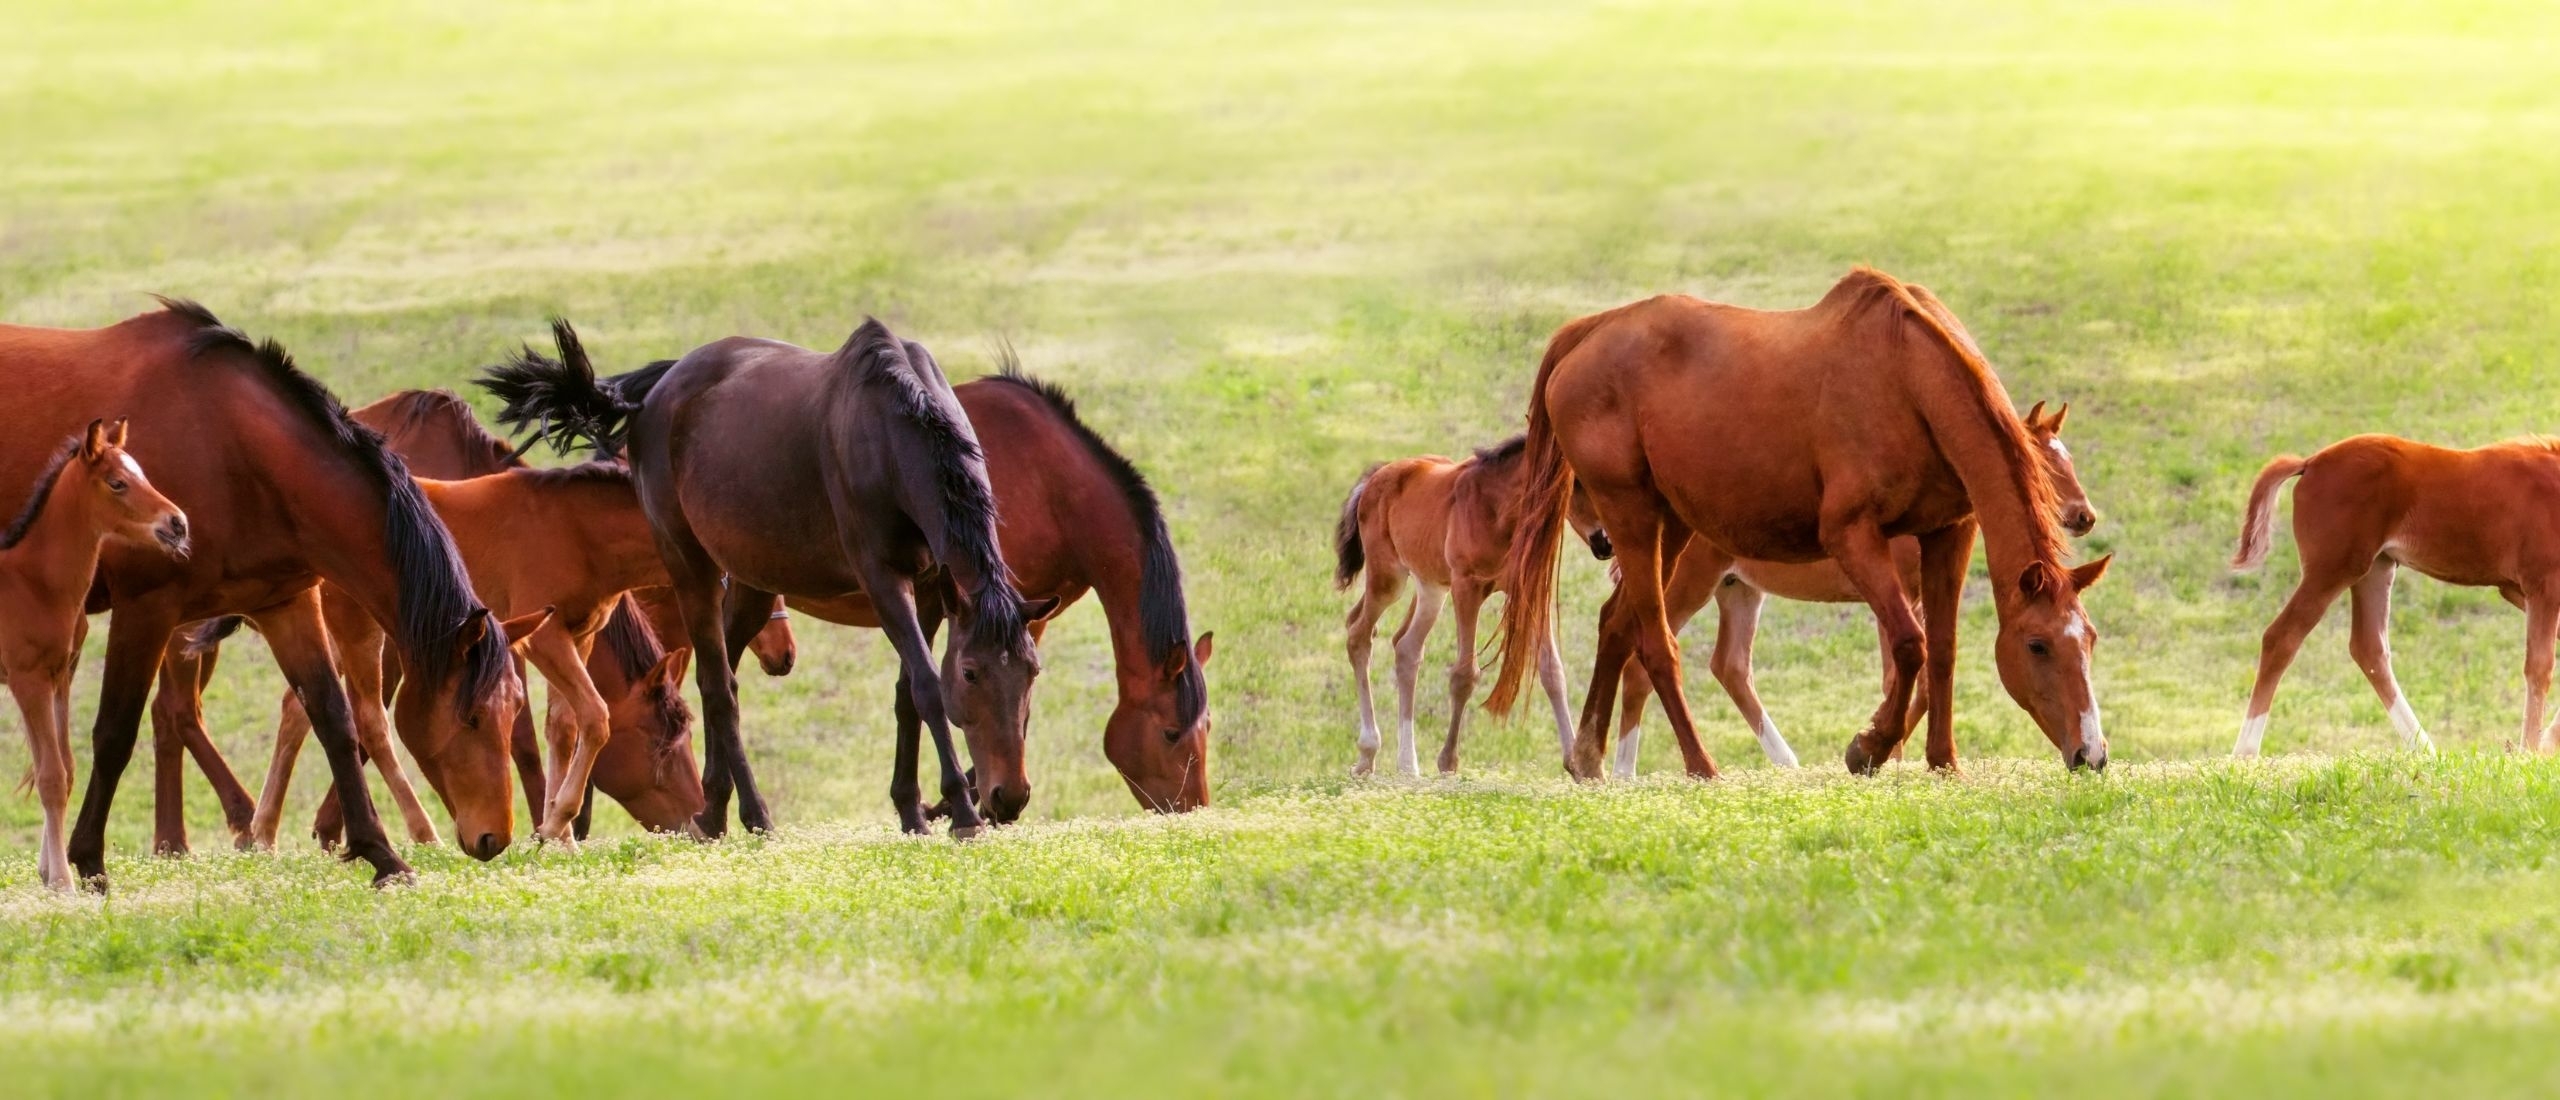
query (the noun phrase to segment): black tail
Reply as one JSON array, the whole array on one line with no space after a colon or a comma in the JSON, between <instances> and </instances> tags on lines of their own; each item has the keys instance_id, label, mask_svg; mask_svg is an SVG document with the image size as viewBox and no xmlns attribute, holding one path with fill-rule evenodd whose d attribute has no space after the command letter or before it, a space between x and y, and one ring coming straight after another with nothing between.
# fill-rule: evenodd
<instances>
[{"instance_id":1,"label":"black tail","mask_svg":"<svg viewBox=\"0 0 2560 1100\"><path fill-rule=\"evenodd\" d=\"M226 639L237 632L247 621L244 615L227 615L199 622L193 630L185 632L182 652L189 657L200 657L215 649Z\"/></svg>"},{"instance_id":2,"label":"black tail","mask_svg":"<svg viewBox=\"0 0 2560 1100\"><path fill-rule=\"evenodd\" d=\"M1334 545L1337 561L1335 580L1337 590L1346 588L1365 568L1365 551L1360 536L1359 506L1369 480L1384 464L1377 464L1369 467L1354 484L1341 509L1334 535Z\"/></svg>"},{"instance_id":3,"label":"black tail","mask_svg":"<svg viewBox=\"0 0 2560 1100\"><path fill-rule=\"evenodd\" d=\"M565 454L584 442L606 458L619 457L627 433L629 414L637 408L637 398L627 398L621 385L599 381L573 327L562 317L551 321L558 358L545 357L527 345L507 362L486 369L476 383L503 401L499 422L520 432L530 430L535 440L548 440L557 452ZM642 395L665 371L654 366L633 374L650 376L647 383L639 386Z\"/></svg>"}]
</instances>

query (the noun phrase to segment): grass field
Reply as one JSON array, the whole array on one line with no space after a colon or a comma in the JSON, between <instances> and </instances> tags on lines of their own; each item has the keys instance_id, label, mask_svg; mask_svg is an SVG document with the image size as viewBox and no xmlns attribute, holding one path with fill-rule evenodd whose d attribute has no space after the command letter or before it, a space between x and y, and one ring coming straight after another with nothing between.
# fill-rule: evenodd
<instances>
[{"instance_id":1,"label":"grass field","mask_svg":"<svg viewBox=\"0 0 2560 1100\"><path fill-rule=\"evenodd\" d=\"M2550 1092L2560 879L2543 867L2560 770L2503 753L2522 712L2521 616L2490 594L2404 580L2393 630L2399 676L2445 755L2409 758L2327 623L2286 682L2263 764L2225 764L2259 635L2295 576L2289 536L2261 575L2225 571L2242 491L2265 458L2370 429L2463 444L2548 428L2560 211L2560 16L2532 4L1044 5L1040 4L76 5L0 0L0 319L102 325L173 292L281 341L350 400L464 379L564 311L604 362L631 366L736 331L830 345L871 311L970 375L1008 338L1156 480L1185 558L1197 629L1215 629L1216 809L1176 820L1142 818L1099 752L1110 668L1097 612L1078 608L1049 636L1030 824L969 847L891 836L885 797L891 655L878 637L807 628L797 674L744 684L748 738L783 831L709 848L636 836L614 809L586 854L417 852L419 884L379 895L314 851L149 859L144 776L129 775L112 834L113 898L53 898L34 887L33 801L0 802L0 1092L298 1093L351 1087L448 1095L745 1090L1269 1094L1861 1093ZM2083 550L2121 555L2091 599L2115 769L2073 780L1991 675L1989 609L1973 601L1958 702L1964 777L1839 775L1838 748L1874 703L1872 627L1858 609L1772 604L1759 643L1760 691L1812 768L1775 774L1702 670L1689 692L1730 783L1687 784L1655 722L1645 781L1589 791L1563 785L1538 722L1480 722L1462 781L1350 781L1352 705L1326 539L1343 492L1370 461L1486 443L1513 430L1545 335L1569 317L1660 290L1791 308L1861 261L1931 285L1968 321L2018 400L2071 400L2070 439L2105 521ZM254 774L280 682L248 641L229 653L212 702L218 739ZM1583 560L1565 578L1567 662L1586 660L1603 575ZM1444 638L1425 667L1425 738L1439 722ZM221 838L202 783L190 787L198 848Z\"/></svg>"}]
</instances>

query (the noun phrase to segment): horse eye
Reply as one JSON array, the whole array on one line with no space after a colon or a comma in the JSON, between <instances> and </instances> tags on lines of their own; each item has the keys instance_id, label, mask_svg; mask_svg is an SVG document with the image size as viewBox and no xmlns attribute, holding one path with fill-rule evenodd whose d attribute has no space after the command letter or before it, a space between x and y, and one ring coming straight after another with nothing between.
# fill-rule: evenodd
<instances>
[{"instance_id":1,"label":"horse eye","mask_svg":"<svg viewBox=\"0 0 2560 1100\"><path fill-rule=\"evenodd\" d=\"M965 683L974 684L978 682L978 673L976 669L972 668L964 668L962 671L962 677Z\"/></svg>"},{"instance_id":2,"label":"horse eye","mask_svg":"<svg viewBox=\"0 0 2560 1100\"><path fill-rule=\"evenodd\" d=\"M2027 644L2027 649L2030 654L2039 658L2049 656L2050 651L2048 645L2044 640L2030 640Z\"/></svg>"},{"instance_id":3,"label":"horse eye","mask_svg":"<svg viewBox=\"0 0 2560 1100\"><path fill-rule=\"evenodd\" d=\"M108 481L108 486L112 492L119 494L123 494L127 492L129 487L127 483L121 480Z\"/></svg>"},{"instance_id":4,"label":"horse eye","mask_svg":"<svg viewBox=\"0 0 2560 1100\"><path fill-rule=\"evenodd\" d=\"M1185 731L1178 728L1166 730L1164 734L1166 741L1170 744L1180 742L1184 735Z\"/></svg>"}]
</instances>

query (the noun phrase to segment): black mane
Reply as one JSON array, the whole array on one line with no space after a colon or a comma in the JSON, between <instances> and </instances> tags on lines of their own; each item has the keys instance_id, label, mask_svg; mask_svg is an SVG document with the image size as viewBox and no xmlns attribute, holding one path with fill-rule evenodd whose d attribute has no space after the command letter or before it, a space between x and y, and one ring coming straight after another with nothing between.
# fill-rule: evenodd
<instances>
[{"instance_id":1,"label":"black mane","mask_svg":"<svg viewBox=\"0 0 2560 1100\"><path fill-rule=\"evenodd\" d=\"M191 300L160 298L166 310L195 323L188 350L197 357L229 352L255 365L269 383L384 491L385 545L398 588L397 624L391 629L395 643L424 683L439 683L458 668L461 675L459 703L467 709L507 675L510 668L504 628L492 617L480 637L465 648L458 632L472 614L484 610L473 593L458 550L398 456L386 449L382 436L354 420L331 390L297 368L286 350L273 339L255 343Z\"/></svg>"},{"instance_id":2,"label":"black mane","mask_svg":"<svg viewBox=\"0 0 2560 1100\"><path fill-rule=\"evenodd\" d=\"M1027 638L1021 597L1014 589L997 540L997 511L992 489L983 472L983 453L948 381L922 345L898 339L875 318L867 318L835 355L861 382L897 395L901 411L924 440L940 491L943 521L936 553L965 565L983 579L981 592L973 593L972 640L982 646L1006 645Z\"/></svg>"},{"instance_id":3,"label":"black mane","mask_svg":"<svg viewBox=\"0 0 2560 1100\"><path fill-rule=\"evenodd\" d=\"M1073 399L1059 387L1025 373L1009 346L1000 357L1000 372L985 381L1020 387L1045 402L1066 424L1115 483L1131 511L1141 540L1140 632L1151 660L1160 668L1178 653L1185 655L1185 670L1176 685L1177 720L1187 731L1207 707L1205 676L1197 661L1187 659L1192 642L1181 569L1158 498L1143 474L1126 458L1080 419Z\"/></svg>"},{"instance_id":4,"label":"black mane","mask_svg":"<svg viewBox=\"0 0 2560 1100\"><path fill-rule=\"evenodd\" d=\"M1525 433L1514 435L1493 445L1475 449L1473 455L1475 462L1488 467L1500 466L1518 458L1525 453L1526 437Z\"/></svg>"},{"instance_id":5,"label":"black mane","mask_svg":"<svg viewBox=\"0 0 2560 1100\"><path fill-rule=\"evenodd\" d=\"M628 594L620 600L598 639L626 680L638 685L666 655L664 647ZM684 744L693 718L680 690L663 684L648 685L649 703L657 713L659 725L653 751L660 758Z\"/></svg>"},{"instance_id":6,"label":"black mane","mask_svg":"<svg viewBox=\"0 0 2560 1100\"><path fill-rule=\"evenodd\" d=\"M0 551L12 549L22 542L45 507L61 473L81 447L84 436L74 435L64 441L48 459L35 479L30 496L18 515L11 520L4 531L0 531Z\"/></svg>"}]
</instances>

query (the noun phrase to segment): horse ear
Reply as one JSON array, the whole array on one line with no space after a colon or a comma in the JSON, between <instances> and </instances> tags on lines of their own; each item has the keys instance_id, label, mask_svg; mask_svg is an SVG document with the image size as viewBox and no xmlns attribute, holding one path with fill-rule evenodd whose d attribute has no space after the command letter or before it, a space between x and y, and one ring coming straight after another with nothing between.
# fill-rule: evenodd
<instances>
[{"instance_id":1,"label":"horse ear","mask_svg":"<svg viewBox=\"0 0 2560 1100\"><path fill-rule=\"evenodd\" d=\"M2048 425L2048 430L2055 434L2059 434L2070 410L2070 402L2064 402L2053 414Z\"/></svg>"},{"instance_id":2,"label":"horse ear","mask_svg":"<svg viewBox=\"0 0 2560 1100\"><path fill-rule=\"evenodd\" d=\"M81 448L81 456L86 460L94 461L101 457L107 447L111 445L107 440L106 425L104 419L93 419L86 429Z\"/></svg>"},{"instance_id":3,"label":"horse ear","mask_svg":"<svg viewBox=\"0 0 2560 1100\"><path fill-rule=\"evenodd\" d=\"M678 648L666 654L644 678L643 682L657 681L672 690L680 690L692 655L691 646Z\"/></svg>"},{"instance_id":4,"label":"horse ear","mask_svg":"<svg viewBox=\"0 0 2560 1100\"><path fill-rule=\"evenodd\" d=\"M1213 653L1214 631L1205 632L1199 636L1194 645L1193 660L1199 665L1205 668Z\"/></svg>"},{"instance_id":5,"label":"horse ear","mask_svg":"<svg viewBox=\"0 0 2560 1100\"><path fill-rule=\"evenodd\" d=\"M2052 575L2056 568L2048 562L2034 561L2025 566L2018 579L2017 586L2021 594L2031 597L2042 595L2052 588Z\"/></svg>"},{"instance_id":6,"label":"horse ear","mask_svg":"<svg viewBox=\"0 0 2560 1100\"><path fill-rule=\"evenodd\" d=\"M2033 405L2023 418L2025 424L2032 430L2045 430L2042 420L2046 402L2040 400Z\"/></svg>"},{"instance_id":7,"label":"horse ear","mask_svg":"<svg viewBox=\"0 0 2560 1100\"><path fill-rule=\"evenodd\" d=\"M503 621L502 626L511 643L520 643L537 631L554 616L556 607L547 606L537 611Z\"/></svg>"},{"instance_id":8,"label":"horse ear","mask_svg":"<svg viewBox=\"0 0 2560 1100\"><path fill-rule=\"evenodd\" d=\"M1060 602L1056 596L1025 600L1021 603L1022 613L1026 622L1037 622L1046 619L1057 610Z\"/></svg>"},{"instance_id":9,"label":"horse ear","mask_svg":"<svg viewBox=\"0 0 2560 1100\"><path fill-rule=\"evenodd\" d=\"M2107 570L2112 560L2113 554L2111 553L2098 559L2083 564L2073 569L2070 574L2074 592L2083 591L2097 583Z\"/></svg>"},{"instance_id":10,"label":"horse ear","mask_svg":"<svg viewBox=\"0 0 2560 1100\"><path fill-rule=\"evenodd\" d=\"M486 637L491 613L488 608L483 607L472 610L456 630L457 639L463 649L468 649L477 645Z\"/></svg>"},{"instance_id":11,"label":"horse ear","mask_svg":"<svg viewBox=\"0 0 2560 1100\"><path fill-rule=\"evenodd\" d=\"M125 446L128 435L129 422L127 418L117 418L110 427L111 437L110 441L113 446L120 449Z\"/></svg>"}]
</instances>

